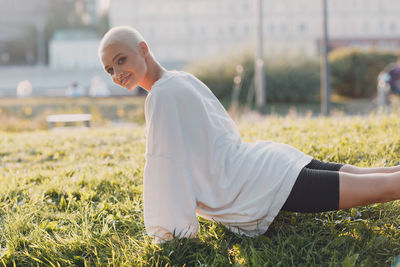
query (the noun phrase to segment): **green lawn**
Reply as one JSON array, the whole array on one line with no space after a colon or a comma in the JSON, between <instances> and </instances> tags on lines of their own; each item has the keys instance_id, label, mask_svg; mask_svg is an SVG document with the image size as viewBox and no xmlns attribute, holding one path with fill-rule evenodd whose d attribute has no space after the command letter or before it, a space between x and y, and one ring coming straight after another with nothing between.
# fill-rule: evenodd
<instances>
[{"instance_id":1,"label":"green lawn","mask_svg":"<svg viewBox=\"0 0 400 267\"><path fill-rule=\"evenodd\" d=\"M46 116L52 114L75 113L88 113L92 114L93 119L91 123L95 126L107 126L112 122L117 122L132 123L141 125L145 124L144 109L145 96L126 96L122 97L96 98L81 97L83 98L68 98L64 97L52 98L45 97L39 98L27 98L23 99L11 98L0 98L0 131L12 131L14 132L23 131L47 130L48 126L46 120ZM376 99L354 99L333 95L331 96L331 114L336 115L367 115L376 112ZM299 115L319 115L321 108L319 103L273 103L267 102L266 106L263 112L266 114L278 114L284 116L295 113ZM394 96L393 99L392 111L400 115L400 96ZM221 102L227 110L231 105L231 100L228 98L221 101Z\"/></svg>"},{"instance_id":2,"label":"green lawn","mask_svg":"<svg viewBox=\"0 0 400 267\"><path fill-rule=\"evenodd\" d=\"M46 116L52 114L79 113L90 113L93 117L91 124L95 126L106 126L112 121L126 122L140 124L144 124L144 108L145 96L125 96L123 97L93 98L84 97L80 98L68 98L64 97L52 98L45 97L39 98L27 98L23 99L11 98L0 98L0 131L24 131L45 130L49 127L46 121Z\"/></svg>"},{"instance_id":3,"label":"green lawn","mask_svg":"<svg viewBox=\"0 0 400 267\"><path fill-rule=\"evenodd\" d=\"M280 214L265 235L255 238L250 238L230 233L222 225L200 219L200 232L197 238L171 241L159 246L151 243L144 230L142 203L142 181L145 147L144 125L137 128L94 128L87 130L8 132L0 132L0 265L34 266L38 265L57 266L84 265L148 266L181 265L216 266L234 265L242 266L392 266L400 255L400 205L399 201L342 211L307 215L285 212ZM344 116L327 118L298 117L294 115L285 117L245 118L238 124L244 141L268 140L287 143L321 160L355 164L359 166L391 166L400 164L400 120L399 116L374 117L348 117Z\"/></svg>"}]
</instances>

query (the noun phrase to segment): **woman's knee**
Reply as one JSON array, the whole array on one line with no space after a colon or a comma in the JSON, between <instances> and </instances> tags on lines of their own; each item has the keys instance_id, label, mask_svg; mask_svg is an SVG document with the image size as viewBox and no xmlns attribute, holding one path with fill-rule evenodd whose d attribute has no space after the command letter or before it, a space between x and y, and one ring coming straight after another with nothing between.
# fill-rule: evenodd
<instances>
[{"instance_id":1,"label":"woman's knee","mask_svg":"<svg viewBox=\"0 0 400 267\"><path fill-rule=\"evenodd\" d=\"M362 173L362 168L352 165L348 164L344 164L340 169L339 171L342 172L350 173L355 174L362 174L363 172Z\"/></svg>"}]
</instances>

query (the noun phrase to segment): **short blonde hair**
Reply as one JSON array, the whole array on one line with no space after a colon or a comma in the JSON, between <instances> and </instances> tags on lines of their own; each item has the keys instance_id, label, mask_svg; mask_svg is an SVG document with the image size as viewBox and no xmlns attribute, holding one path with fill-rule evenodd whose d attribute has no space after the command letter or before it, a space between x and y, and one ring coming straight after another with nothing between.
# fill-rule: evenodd
<instances>
[{"instance_id":1,"label":"short blonde hair","mask_svg":"<svg viewBox=\"0 0 400 267\"><path fill-rule=\"evenodd\" d=\"M145 40L141 34L135 29L133 27L127 26L118 26L110 29L103 37L100 43L98 50L98 54L101 59L101 54L104 48L105 48L110 45L117 43L121 43L126 45L131 48L137 50L141 42L145 42Z\"/></svg>"}]
</instances>

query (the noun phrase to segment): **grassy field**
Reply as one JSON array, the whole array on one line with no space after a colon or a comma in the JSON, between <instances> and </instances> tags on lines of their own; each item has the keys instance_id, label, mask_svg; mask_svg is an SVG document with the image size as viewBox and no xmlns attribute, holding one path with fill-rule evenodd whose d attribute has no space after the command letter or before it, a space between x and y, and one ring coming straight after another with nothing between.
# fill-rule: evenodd
<instances>
[{"instance_id":1,"label":"grassy field","mask_svg":"<svg viewBox=\"0 0 400 267\"><path fill-rule=\"evenodd\" d=\"M44 130L48 128L48 124L46 120L46 116L52 114L77 113L88 113L92 114L92 125L97 126L106 126L113 122L118 122L133 123L141 125L145 122L143 105L146 97L140 96L125 96L123 97L95 98L81 97L83 98L68 98L64 97L52 98L27 98L23 99L11 98L0 98L0 131L25 131Z\"/></svg>"},{"instance_id":2,"label":"grassy field","mask_svg":"<svg viewBox=\"0 0 400 267\"><path fill-rule=\"evenodd\" d=\"M142 125L145 123L144 112L144 107L145 96L125 96L123 97L95 98L81 97L83 98L67 98L63 97L53 98L28 98L24 99L10 98L0 98L0 131L8 131L10 132L44 130L48 129L48 124L46 121L46 116L52 114L75 113L91 113L93 118L92 125L97 126L109 126L114 123L128 123ZM376 111L376 99L353 99L332 95L331 114L338 115L367 115ZM270 103L268 102L264 111L265 114L277 114L285 116L288 114L309 115L307 114L319 115L321 107L319 103ZM396 96L393 99L393 112L400 114L400 97ZM231 103L230 99L225 99L221 101L225 108L229 109Z\"/></svg>"},{"instance_id":3,"label":"grassy field","mask_svg":"<svg viewBox=\"0 0 400 267\"><path fill-rule=\"evenodd\" d=\"M197 238L177 240L160 245L152 244L144 229L142 203L142 181L145 147L144 125L136 128L98 128L62 131L0 132L0 266L35 266L39 265L56 266L173 266L228 266L392 266L400 255L400 205L399 201L340 211L315 214L304 214L281 212L269 230L262 236L251 238L233 234L220 225L200 219L200 232ZM400 120L398 116L341 117L325 118L299 117L293 115L284 117L243 117L238 124L244 141L268 140L287 143L321 160L355 164L359 166L391 166L400 164Z\"/></svg>"}]
</instances>

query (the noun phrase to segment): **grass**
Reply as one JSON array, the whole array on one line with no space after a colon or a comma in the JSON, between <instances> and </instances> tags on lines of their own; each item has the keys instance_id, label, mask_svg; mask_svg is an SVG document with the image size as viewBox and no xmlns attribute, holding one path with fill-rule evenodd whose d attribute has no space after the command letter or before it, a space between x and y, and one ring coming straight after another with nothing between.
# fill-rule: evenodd
<instances>
[{"instance_id":1,"label":"grass","mask_svg":"<svg viewBox=\"0 0 400 267\"><path fill-rule=\"evenodd\" d=\"M145 124L144 109L145 96L125 96L123 97L95 98L81 97L83 98L70 98L60 97L46 98L48 97L19 99L17 98L0 98L0 131L26 131L45 130L49 127L46 121L46 116L51 114L74 113L88 113L92 114L93 119L91 123L95 126L109 126L110 122L125 123L132 123L141 125ZM331 100L331 113L337 115L349 114L352 115L363 115L375 112L376 108L376 99L352 99L336 95L332 95ZM319 115L321 107L319 103L268 103L263 111L266 114L278 114L284 116L288 114L297 114L306 115L310 114ZM400 97L393 95L393 111L400 114ZM220 100L225 108L229 109L231 102L231 98Z\"/></svg>"},{"instance_id":2,"label":"grass","mask_svg":"<svg viewBox=\"0 0 400 267\"><path fill-rule=\"evenodd\" d=\"M245 237L230 232L219 224L200 219L200 232L196 238L176 240L160 245L152 244L144 229L142 203L142 181L145 147L144 125L136 128L94 128L85 130L16 132L0 132L0 265L9 266L109 266L227 266L392 266L400 254L400 206L398 201L340 211L314 214L304 214L281 212L265 235L254 238ZM285 117L271 116L264 118L253 116L242 117L238 125L244 141L268 140L287 143L318 159L353 164L360 166L391 166L400 164L400 117L394 116L345 117L320 118L289 115Z\"/></svg>"},{"instance_id":3,"label":"grass","mask_svg":"<svg viewBox=\"0 0 400 267\"><path fill-rule=\"evenodd\" d=\"M92 114L92 125L97 126L104 126L108 125L110 121L115 121L129 123L134 123L142 125L145 121L143 108L145 97L137 96L126 96L122 97L94 98L85 97L77 98L54 97L50 98L45 97L39 98L27 98L23 99L11 98L0 98L0 131L27 131L44 130L48 128L48 124L46 120L46 116L52 114L75 113L88 113Z\"/></svg>"}]
</instances>

